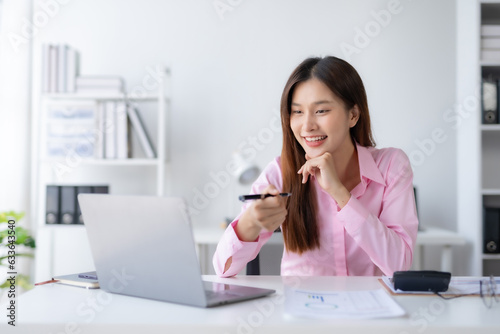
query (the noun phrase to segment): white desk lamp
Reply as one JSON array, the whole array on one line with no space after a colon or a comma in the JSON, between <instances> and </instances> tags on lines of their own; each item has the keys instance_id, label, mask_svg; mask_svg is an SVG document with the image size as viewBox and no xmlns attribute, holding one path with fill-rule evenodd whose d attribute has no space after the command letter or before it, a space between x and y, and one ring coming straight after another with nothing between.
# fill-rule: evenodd
<instances>
[{"instance_id":1,"label":"white desk lamp","mask_svg":"<svg viewBox=\"0 0 500 334\"><path fill-rule=\"evenodd\" d=\"M233 154L233 157L236 168L234 174L234 175L240 184L245 185L251 184L252 182L256 180L260 173L260 170L258 166L249 162L245 159L243 157L239 151L235 151Z\"/></svg>"}]
</instances>

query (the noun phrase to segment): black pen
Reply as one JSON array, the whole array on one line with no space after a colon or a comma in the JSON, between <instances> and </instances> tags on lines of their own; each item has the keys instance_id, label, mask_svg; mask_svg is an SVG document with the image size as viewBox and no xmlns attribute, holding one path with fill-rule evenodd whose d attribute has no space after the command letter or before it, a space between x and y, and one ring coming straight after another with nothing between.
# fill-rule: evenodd
<instances>
[{"instance_id":1,"label":"black pen","mask_svg":"<svg viewBox=\"0 0 500 334\"><path fill-rule=\"evenodd\" d=\"M277 195L267 194L253 194L251 195L243 195L239 196L239 200L243 202L249 200L254 200L263 199L269 197L273 197ZM292 195L291 193L279 193L278 196L284 197L288 197Z\"/></svg>"}]
</instances>

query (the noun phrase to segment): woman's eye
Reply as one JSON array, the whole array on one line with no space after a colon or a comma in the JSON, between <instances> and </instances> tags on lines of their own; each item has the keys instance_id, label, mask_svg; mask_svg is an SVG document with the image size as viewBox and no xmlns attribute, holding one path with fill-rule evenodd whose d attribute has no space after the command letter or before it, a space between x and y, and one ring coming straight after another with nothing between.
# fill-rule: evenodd
<instances>
[{"instance_id":1,"label":"woman's eye","mask_svg":"<svg viewBox=\"0 0 500 334\"><path fill-rule=\"evenodd\" d=\"M303 113L299 110L292 110L292 114L298 114Z\"/></svg>"},{"instance_id":2,"label":"woman's eye","mask_svg":"<svg viewBox=\"0 0 500 334\"><path fill-rule=\"evenodd\" d=\"M325 113L329 110L317 110L318 115L319 114Z\"/></svg>"}]
</instances>

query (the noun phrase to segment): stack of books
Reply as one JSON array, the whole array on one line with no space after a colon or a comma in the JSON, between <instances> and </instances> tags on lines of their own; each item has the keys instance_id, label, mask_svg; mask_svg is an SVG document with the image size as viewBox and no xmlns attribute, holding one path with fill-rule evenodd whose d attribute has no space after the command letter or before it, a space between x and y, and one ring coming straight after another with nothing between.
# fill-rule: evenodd
<instances>
[{"instance_id":1,"label":"stack of books","mask_svg":"<svg viewBox=\"0 0 500 334\"><path fill-rule=\"evenodd\" d=\"M95 103L78 103L52 103L47 105L46 116L46 157L51 158L66 158L70 157L87 158L94 156L95 124L96 112Z\"/></svg>"},{"instance_id":2,"label":"stack of books","mask_svg":"<svg viewBox=\"0 0 500 334\"><path fill-rule=\"evenodd\" d=\"M76 79L75 87L76 85L76 93L99 96L106 95L112 95L123 94L125 90L123 78L115 76L79 76Z\"/></svg>"},{"instance_id":3,"label":"stack of books","mask_svg":"<svg viewBox=\"0 0 500 334\"><path fill-rule=\"evenodd\" d=\"M64 44L59 44L55 45L51 44L44 44L42 47L42 92L47 93L74 93L76 89L75 80L79 72L79 53L73 48Z\"/></svg>"},{"instance_id":4,"label":"stack of books","mask_svg":"<svg viewBox=\"0 0 500 334\"><path fill-rule=\"evenodd\" d=\"M155 158L156 154L150 137L141 116L138 108L122 100L101 100L97 102L82 102L78 103L60 102L47 105L46 140L46 158L66 158L125 159L132 157L131 141L133 131L144 151L146 158Z\"/></svg>"},{"instance_id":5,"label":"stack of books","mask_svg":"<svg viewBox=\"0 0 500 334\"><path fill-rule=\"evenodd\" d=\"M500 62L500 25L481 25L481 60L484 61Z\"/></svg>"}]
</instances>

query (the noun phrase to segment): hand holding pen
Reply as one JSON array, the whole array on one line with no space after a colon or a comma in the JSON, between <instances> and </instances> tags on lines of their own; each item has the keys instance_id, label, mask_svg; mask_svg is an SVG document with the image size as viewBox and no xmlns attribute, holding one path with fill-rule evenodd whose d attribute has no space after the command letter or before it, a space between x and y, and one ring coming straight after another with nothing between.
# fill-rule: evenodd
<instances>
[{"instance_id":1,"label":"hand holding pen","mask_svg":"<svg viewBox=\"0 0 500 334\"><path fill-rule=\"evenodd\" d=\"M240 200L254 200L248 207L239 219L236 225L236 233L241 241L255 241L262 229L272 232L278 228L284 221L287 215L286 202L284 199L291 195L288 193L280 193L273 185L269 185L261 194L245 196L241 196Z\"/></svg>"}]
</instances>

